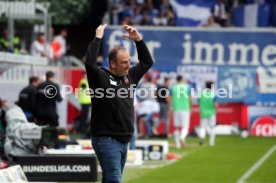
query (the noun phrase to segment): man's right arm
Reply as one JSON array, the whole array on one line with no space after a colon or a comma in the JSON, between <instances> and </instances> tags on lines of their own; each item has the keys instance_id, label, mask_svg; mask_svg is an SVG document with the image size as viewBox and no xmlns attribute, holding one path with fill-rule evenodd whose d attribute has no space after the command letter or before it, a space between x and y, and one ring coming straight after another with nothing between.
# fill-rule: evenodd
<instances>
[{"instance_id":1,"label":"man's right arm","mask_svg":"<svg viewBox=\"0 0 276 183\"><path fill-rule=\"evenodd\" d=\"M89 83L91 84L91 82L95 82L99 76L100 72L100 70L97 65L97 58L99 51L101 39L102 39L106 25L106 24L104 25L100 25L96 30L96 35L94 39L90 44L87 51L85 58L85 66L88 78Z\"/></svg>"},{"instance_id":2,"label":"man's right arm","mask_svg":"<svg viewBox=\"0 0 276 183\"><path fill-rule=\"evenodd\" d=\"M100 46L100 41L102 40L96 37L94 39L89 45L85 58L85 67L87 75L87 77L90 87L95 86L96 81L100 78L100 70L98 67L96 62Z\"/></svg>"},{"instance_id":3,"label":"man's right arm","mask_svg":"<svg viewBox=\"0 0 276 183\"><path fill-rule=\"evenodd\" d=\"M85 65L87 72L93 72L95 70L99 70L96 63L97 58L99 51L101 39L96 37L94 39L89 45L85 58Z\"/></svg>"}]
</instances>

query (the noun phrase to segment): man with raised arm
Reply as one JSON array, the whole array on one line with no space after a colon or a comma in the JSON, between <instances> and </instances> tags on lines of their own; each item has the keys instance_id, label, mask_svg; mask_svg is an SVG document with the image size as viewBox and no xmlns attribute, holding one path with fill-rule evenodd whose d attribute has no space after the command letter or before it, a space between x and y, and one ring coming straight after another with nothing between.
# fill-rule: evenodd
<instances>
[{"instance_id":1,"label":"man with raised arm","mask_svg":"<svg viewBox=\"0 0 276 183\"><path fill-rule=\"evenodd\" d=\"M130 66L131 57L127 50L123 47L115 47L111 49L108 56L109 62L109 68L98 68L96 61L100 47L100 43L107 25L104 25L100 25L96 30L96 35L94 39L90 44L87 51L85 65L90 89L91 97L93 97L91 123L92 144L102 169L103 176L102 181L104 183L120 183L122 179L122 175L127 156L128 144L132 136L134 130L133 126L134 120L134 116L133 97L134 89L144 74L149 70L153 63L153 61L145 43L144 42L140 33L136 28L126 25L121 27L127 32L123 36L135 42L138 54L139 63L133 67Z\"/></svg>"}]
</instances>

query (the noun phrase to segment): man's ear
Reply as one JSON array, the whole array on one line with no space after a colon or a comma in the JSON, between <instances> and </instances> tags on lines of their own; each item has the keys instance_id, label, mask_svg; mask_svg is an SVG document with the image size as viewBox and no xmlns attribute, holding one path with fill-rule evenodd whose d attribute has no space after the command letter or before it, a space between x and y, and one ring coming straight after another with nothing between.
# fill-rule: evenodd
<instances>
[{"instance_id":1,"label":"man's ear","mask_svg":"<svg viewBox=\"0 0 276 183\"><path fill-rule=\"evenodd\" d=\"M113 69L117 68L116 67L116 61L112 60L110 62L110 67Z\"/></svg>"}]
</instances>

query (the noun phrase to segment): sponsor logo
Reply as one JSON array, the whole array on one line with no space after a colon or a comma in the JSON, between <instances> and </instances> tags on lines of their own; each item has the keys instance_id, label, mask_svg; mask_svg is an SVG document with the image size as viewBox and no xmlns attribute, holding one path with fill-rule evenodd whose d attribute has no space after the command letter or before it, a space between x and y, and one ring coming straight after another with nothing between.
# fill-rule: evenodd
<instances>
[{"instance_id":1,"label":"sponsor logo","mask_svg":"<svg viewBox=\"0 0 276 183\"><path fill-rule=\"evenodd\" d=\"M269 137L276 136L276 119L274 117L270 116L262 116L258 118L253 122L253 124L251 130L251 134L254 136L262 136Z\"/></svg>"},{"instance_id":2,"label":"sponsor logo","mask_svg":"<svg viewBox=\"0 0 276 183\"><path fill-rule=\"evenodd\" d=\"M208 37L204 39L189 33L183 34L182 31L177 31L173 30L176 36L183 36L183 39L178 39L175 44L179 45L178 50L174 56L175 60L181 59L182 64L212 65L225 66L258 66L262 65L267 66L275 66L275 60L273 56L275 53L275 45L267 40L255 39L255 35L257 37L258 33L256 32L252 33L254 41L251 43L247 43L246 36L242 36L242 34L236 33L240 39L239 41L231 41L222 37L225 35L219 35L216 40ZM140 31L146 36L151 36L151 40L146 43L151 54L154 60L162 60L163 53L167 53L163 47L167 43L164 38L156 37L151 33L157 30L146 29ZM107 45L106 50L115 46L119 45L123 46L132 53L131 56L136 63L137 53L134 46L128 40L124 40L119 37L125 32L115 29L117 30L111 30L107 36ZM163 36L172 32L166 30L164 31L159 31ZM182 54L182 58L179 58L178 54ZM174 35L172 39L176 39ZM226 33L232 32L230 31Z\"/></svg>"},{"instance_id":3,"label":"sponsor logo","mask_svg":"<svg viewBox=\"0 0 276 183\"><path fill-rule=\"evenodd\" d=\"M23 171L26 173L53 173L57 172L64 173L80 173L91 172L90 170L90 166L88 165L24 165L23 167Z\"/></svg>"}]
</instances>

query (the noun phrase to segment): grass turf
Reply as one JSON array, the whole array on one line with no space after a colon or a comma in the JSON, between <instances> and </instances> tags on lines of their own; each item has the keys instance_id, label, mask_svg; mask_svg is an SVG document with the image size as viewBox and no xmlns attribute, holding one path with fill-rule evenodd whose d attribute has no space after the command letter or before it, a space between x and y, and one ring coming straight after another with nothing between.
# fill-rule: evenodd
<instances>
[{"instance_id":1,"label":"grass turf","mask_svg":"<svg viewBox=\"0 0 276 183\"><path fill-rule=\"evenodd\" d=\"M137 173L138 176L132 178L127 176L128 171L125 172L125 182L130 183L139 183L143 182L158 183L162 182L169 183L222 183L220 182L229 183L234 183L268 151L276 142L275 138L257 138L251 137L246 139L242 139L237 136L218 137L216 143L216 147L209 147L208 145L198 146L196 139L189 139L188 142L191 147L184 148L183 150L179 150L171 149L177 153L182 153L186 151L188 155L184 155L182 159L174 163L164 167L151 170L146 169L142 172ZM276 152L274 152L272 156L255 172L252 175L247 182L276 182L276 160Z\"/></svg>"},{"instance_id":2,"label":"grass turf","mask_svg":"<svg viewBox=\"0 0 276 183\"><path fill-rule=\"evenodd\" d=\"M267 138L251 137L243 139L238 136L218 136L216 139L216 145L212 148L206 143L202 146L198 146L198 138L189 137L187 141L187 147L180 149L176 149L171 146L169 151L183 156L183 158L168 165L158 168L145 168L149 165L156 165L165 164L169 162L168 160L161 161L145 161L143 168L139 167L126 167L123 176L123 183L204 183L236 183L239 178L246 172L272 147L276 144L276 138ZM276 151L246 180L246 183L276 183ZM173 139L170 139L170 144L173 144Z\"/></svg>"}]
</instances>

